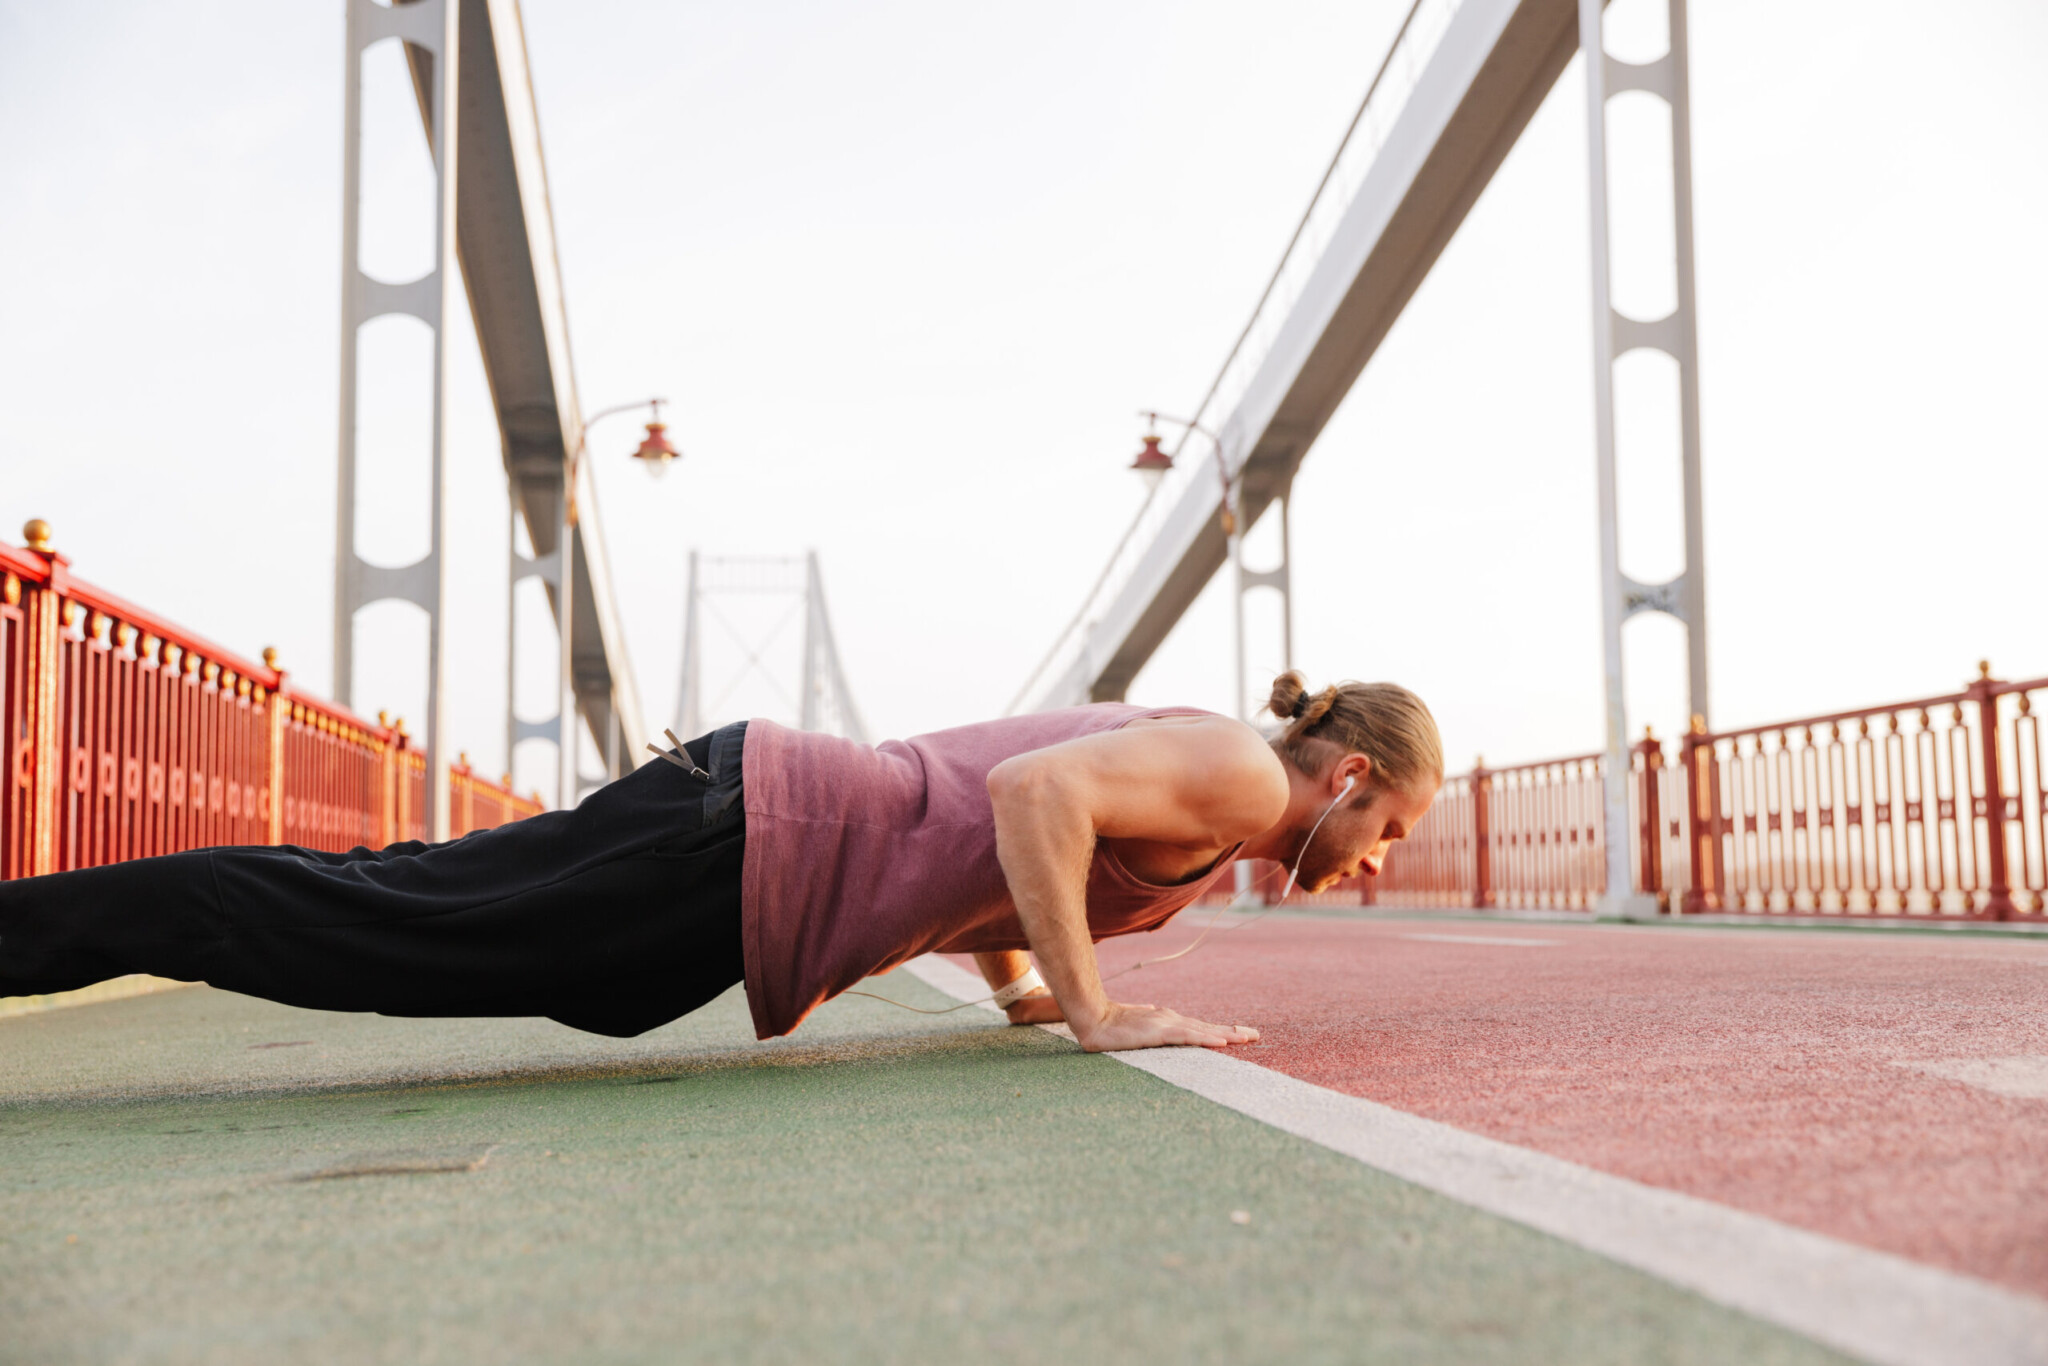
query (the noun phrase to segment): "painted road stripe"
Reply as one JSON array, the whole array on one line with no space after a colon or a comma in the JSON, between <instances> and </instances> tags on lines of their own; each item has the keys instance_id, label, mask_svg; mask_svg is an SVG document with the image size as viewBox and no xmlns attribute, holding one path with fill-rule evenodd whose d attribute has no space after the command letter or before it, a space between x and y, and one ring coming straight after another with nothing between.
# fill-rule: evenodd
<instances>
[{"instance_id":1,"label":"painted road stripe","mask_svg":"<svg viewBox=\"0 0 2048 1366\"><path fill-rule=\"evenodd\" d=\"M1313 1085L1210 1049L1174 1048L1107 1055L1181 1088L1434 1192L1546 1233L1842 1351L1888 1366L2037 1366L2048 1359L2048 1304L1975 1280L1681 1194L1652 1187ZM925 957L905 965L914 975L955 1000L973 1000L988 993L980 979L937 957Z\"/></svg>"},{"instance_id":2,"label":"painted road stripe","mask_svg":"<svg viewBox=\"0 0 2048 1366\"><path fill-rule=\"evenodd\" d=\"M1425 942L1459 944L1477 944L1522 947L1545 947L1556 946L1563 941L1518 937L1452 934L1415 933L1403 933L1399 937L1409 940Z\"/></svg>"},{"instance_id":3,"label":"painted road stripe","mask_svg":"<svg viewBox=\"0 0 2048 1366\"><path fill-rule=\"evenodd\" d=\"M1893 1065L1938 1078L1957 1082L2005 1096L2030 1099L2048 1099L2048 1056L2025 1056L1931 1060L1900 1060Z\"/></svg>"}]
</instances>

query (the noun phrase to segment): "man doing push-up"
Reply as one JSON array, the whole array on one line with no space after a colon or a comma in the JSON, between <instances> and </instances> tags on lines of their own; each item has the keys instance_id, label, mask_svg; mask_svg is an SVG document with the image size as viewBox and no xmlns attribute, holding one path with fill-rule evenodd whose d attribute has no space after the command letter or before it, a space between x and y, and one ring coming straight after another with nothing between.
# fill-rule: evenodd
<instances>
[{"instance_id":1,"label":"man doing push-up","mask_svg":"<svg viewBox=\"0 0 2048 1366\"><path fill-rule=\"evenodd\" d=\"M1191 709L1104 703L970 725L870 747L755 719L696 738L566 809L437 845L411 842L339 853L266 846L214 848L0 883L0 996L64 991L130 972L193 980L302 1007L411 1016L542 1015L584 1030L629 1037L677 1018L743 981L758 1036L787 1035L820 1003L926 952L971 953L1014 1023L1066 1022L1089 1051L1254 1042L1258 1031L1109 999L1096 963L1094 941L1160 926L1224 878L1238 858L1286 863L1311 892L1350 874L1376 874L1390 844L1415 828L1443 780L1436 723L1418 697L1394 684L1343 683L1311 695L1292 671L1276 680L1269 707L1288 724L1270 741L1244 723Z\"/></svg>"}]
</instances>

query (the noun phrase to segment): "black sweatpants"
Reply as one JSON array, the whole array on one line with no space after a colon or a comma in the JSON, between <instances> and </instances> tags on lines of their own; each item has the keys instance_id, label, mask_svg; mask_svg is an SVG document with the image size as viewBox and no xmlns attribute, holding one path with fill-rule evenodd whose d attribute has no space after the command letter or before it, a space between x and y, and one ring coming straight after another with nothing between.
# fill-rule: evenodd
<instances>
[{"instance_id":1,"label":"black sweatpants","mask_svg":"<svg viewBox=\"0 0 2048 1366\"><path fill-rule=\"evenodd\" d=\"M220 847L0 883L0 996L60 992L132 972L196 981L301 1007L407 1016L543 1016L602 1035L633 1036L694 1010L742 979L740 885L745 833L740 777L744 722L687 743L688 757L711 781L658 759L594 793L581 804L440 844L410 842L333 854L287 846Z\"/></svg>"}]
</instances>

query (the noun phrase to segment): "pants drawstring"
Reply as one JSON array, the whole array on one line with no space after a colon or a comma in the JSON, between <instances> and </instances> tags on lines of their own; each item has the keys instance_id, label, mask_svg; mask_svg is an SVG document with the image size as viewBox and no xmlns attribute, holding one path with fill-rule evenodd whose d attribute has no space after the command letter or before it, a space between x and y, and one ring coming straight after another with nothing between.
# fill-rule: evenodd
<instances>
[{"instance_id":1,"label":"pants drawstring","mask_svg":"<svg viewBox=\"0 0 2048 1366\"><path fill-rule=\"evenodd\" d=\"M651 753L681 768L692 776L708 783L713 781L713 775L691 762L688 758L681 741L676 737L672 729L664 729L664 735L671 743L673 750L663 750L649 742L646 747Z\"/></svg>"}]
</instances>

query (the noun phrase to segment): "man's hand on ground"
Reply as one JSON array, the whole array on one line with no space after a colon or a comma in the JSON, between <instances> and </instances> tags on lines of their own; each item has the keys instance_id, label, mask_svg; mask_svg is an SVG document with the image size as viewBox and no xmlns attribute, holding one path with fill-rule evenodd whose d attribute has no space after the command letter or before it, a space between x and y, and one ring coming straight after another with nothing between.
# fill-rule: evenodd
<instances>
[{"instance_id":1,"label":"man's hand on ground","mask_svg":"<svg viewBox=\"0 0 2048 1366\"><path fill-rule=\"evenodd\" d=\"M1028 1025L1051 1024L1064 1022L1065 1016L1057 1001L1048 990L1041 989L1016 1001L1005 1010L1011 1025Z\"/></svg>"},{"instance_id":2,"label":"man's hand on ground","mask_svg":"<svg viewBox=\"0 0 2048 1366\"><path fill-rule=\"evenodd\" d=\"M1085 1030L1076 1024L1074 1034L1087 1052L1103 1052L1166 1046L1197 1046L1217 1048L1259 1041L1258 1029L1236 1025L1217 1025L1186 1017L1166 1009L1150 1005L1111 1003Z\"/></svg>"}]
</instances>

